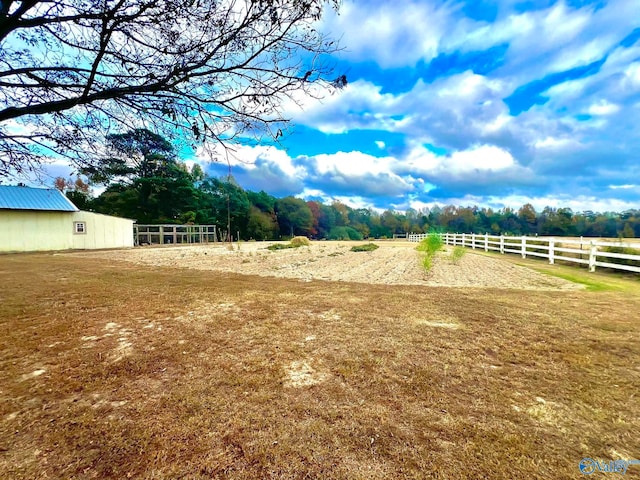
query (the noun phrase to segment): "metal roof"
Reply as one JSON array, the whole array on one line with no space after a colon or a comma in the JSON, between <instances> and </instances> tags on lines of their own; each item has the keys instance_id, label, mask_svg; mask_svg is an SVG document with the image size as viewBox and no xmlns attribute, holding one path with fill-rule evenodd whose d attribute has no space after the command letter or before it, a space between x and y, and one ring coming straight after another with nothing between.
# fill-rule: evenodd
<instances>
[{"instance_id":1,"label":"metal roof","mask_svg":"<svg viewBox=\"0 0 640 480\"><path fill-rule=\"evenodd\" d=\"M66 211L71 212L79 210L63 193L56 189L50 189L34 188L23 186L4 186L0 185L0 209L23 210L52 211Z\"/></svg>"}]
</instances>

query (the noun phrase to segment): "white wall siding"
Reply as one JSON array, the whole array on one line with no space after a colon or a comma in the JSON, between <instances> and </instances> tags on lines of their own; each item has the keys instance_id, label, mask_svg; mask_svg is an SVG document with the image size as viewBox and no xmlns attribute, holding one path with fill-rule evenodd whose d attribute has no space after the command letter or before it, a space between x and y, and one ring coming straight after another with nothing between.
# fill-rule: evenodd
<instances>
[{"instance_id":1,"label":"white wall siding","mask_svg":"<svg viewBox=\"0 0 640 480\"><path fill-rule=\"evenodd\" d=\"M133 247L133 220L87 212L60 212L17 210L0 210L0 252L16 252L82 249L116 248ZM86 226L86 234L75 234L74 222L84 222Z\"/></svg>"},{"instance_id":2,"label":"white wall siding","mask_svg":"<svg viewBox=\"0 0 640 480\"><path fill-rule=\"evenodd\" d=\"M72 249L126 248L124 247L133 247L134 243L133 224L133 220L94 213L90 212L81 211L72 213L72 219L69 229L72 239ZM78 234L74 233L74 222L85 222L86 226L86 233L82 234Z\"/></svg>"},{"instance_id":3,"label":"white wall siding","mask_svg":"<svg viewBox=\"0 0 640 480\"><path fill-rule=\"evenodd\" d=\"M7 252L45 251L50 250L64 250L72 248L73 218L73 212L30 211L26 210L0 210L0 252Z\"/></svg>"}]
</instances>

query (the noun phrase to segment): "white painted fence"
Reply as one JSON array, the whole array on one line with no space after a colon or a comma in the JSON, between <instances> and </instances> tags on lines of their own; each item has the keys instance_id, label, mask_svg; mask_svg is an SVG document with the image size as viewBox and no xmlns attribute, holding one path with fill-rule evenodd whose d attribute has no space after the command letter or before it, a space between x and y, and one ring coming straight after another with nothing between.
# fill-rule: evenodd
<instances>
[{"instance_id":1,"label":"white painted fence","mask_svg":"<svg viewBox=\"0 0 640 480\"><path fill-rule=\"evenodd\" d=\"M611 259L635 260L640 263L640 255L609 252L599 250L600 247L619 247L632 248L640 250L640 243L624 242L606 242L595 239L583 238L578 239L558 237L499 236L484 234L461 234L446 233L440 234L445 244L497 252L519 254L524 258L528 256L547 258L551 264L558 260L588 265L589 271L594 272L596 267L601 267L628 271L640 273L640 266L627 265L619 263L612 263ZM408 241L419 242L428 236L428 234L408 234ZM576 257L566 255L566 254L579 255Z\"/></svg>"}]
</instances>

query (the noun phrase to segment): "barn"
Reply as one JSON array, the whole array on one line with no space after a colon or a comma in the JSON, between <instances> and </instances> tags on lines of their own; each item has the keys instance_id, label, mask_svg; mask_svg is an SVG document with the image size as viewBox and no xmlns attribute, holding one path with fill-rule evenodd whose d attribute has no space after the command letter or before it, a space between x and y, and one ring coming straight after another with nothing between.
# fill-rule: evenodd
<instances>
[{"instance_id":1,"label":"barn","mask_svg":"<svg viewBox=\"0 0 640 480\"><path fill-rule=\"evenodd\" d=\"M0 252L14 252L133 247L133 228L134 220L81 211L61 192L55 189L32 188L25 186L0 186Z\"/></svg>"}]
</instances>

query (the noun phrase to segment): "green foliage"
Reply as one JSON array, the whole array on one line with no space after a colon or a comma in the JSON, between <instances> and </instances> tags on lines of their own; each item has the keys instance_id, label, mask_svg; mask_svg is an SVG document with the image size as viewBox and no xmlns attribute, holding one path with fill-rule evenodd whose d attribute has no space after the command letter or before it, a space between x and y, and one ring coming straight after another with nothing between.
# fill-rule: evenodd
<instances>
[{"instance_id":1,"label":"green foliage","mask_svg":"<svg viewBox=\"0 0 640 480\"><path fill-rule=\"evenodd\" d=\"M353 246L351 249L352 252L366 252L373 251L379 248L379 246L373 243L368 243L368 244Z\"/></svg>"},{"instance_id":2,"label":"green foliage","mask_svg":"<svg viewBox=\"0 0 640 480\"><path fill-rule=\"evenodd\" d=\"M443 249L444 243L443 239L439 234L435 232L431 232L427 237L419 243L416 249L421 252L425 252L429 255L433 256L438 251Z\"/></svg>"},{"instance_id":3,"label":"green foliage","mask_svg":"<svg viewBox=\"0 0 640 480\"><path fill-rule=\"evenodd\" d=\"M252 205L262 212L272 215L275 213L275 208L276 198L267 193L263 191L258 192L246 191L248 199Z\"/></svg>"},{"instance_id":4,"label":"green foliage","mask_svg":"<svg viewBox=\"0 0 640 480\"><path fill-rule=\"evenodd\" d=\"M433 263L433 259L438 251L443 250L444 242L439 233L432 231L427 237L419 243L416 249L424 254L421 261L423 268L428 272L431 268Z\"/></svg>"},{"instance_id":5,"label":"green foliage","mask_svg":"<svg viewBox=\"0 0 640 480\"><path fill-rule=\"evenodd\" d=\"M430 271L433 261L433 256L427 254L422 257L421 262L423 267L426 272Z\"/></svg>"},{"instance_id":6,"label":"green foliage","mask_svg":"<svg viewBox=\"0 0 640 480\"><path fill-rule=\"evenodd\" d=\"M250 203L246 192L230 177L225 180L214 178L207 179L201 183L199 190L204 193L206 200L206 221L201 223L217 224L221 230L227 231L228 222L229 224L230 233L235 239L237 230L242 238L247 238L247 230L250 212Z\"/></svg>"},{"instance_id":7,"label":"green foliage","mask_svg":"<svg viewBox=\"0 0 640 480\"><path fill-rule=\"evenodd\" d=\"M450 256L451 260L454 264L457 264L463 257L466 253L466 248L461 246L455 246Z\"/></svg>"},{"instance_id":8,"label":"green foliage","mask_svg":"<svg viewBox=\"0 0 640 480\"><path fill-rule=\"evenodd\" d=\"M247 236L251 239L262 241L276 238L278 227L273 213L269 214L252 205L249 211L249 216L247 226Z\"/></svg>"},{"instance_id":9,"label":"green foliage","mask_svg":"<svg viewBox=\"0 0 640 480\"><path fill-rule=\"evenodd\" d=\"M281 235L306 235L310 234L313 228L313 216L311 210L305 201L301 199L290 196L276 201L275 206L279 227Z\"/></svg>"},{"instance_id":10,"label":"green foliage","mask_svg":"<svg viewBox=\"0 0 640 480\"><path fill-rule=\"evenodd\" d=\"M363 238L362 234L353 228L345 226L337 226L339 227L334 227L330 230L329 235L329 240L362 240Z\"/></svg>"},{"instance_id":11,"label":"green foliage","mask_svg":"<svg viewBox=\"0 0 640 480\"><path fill-rule=\"evenodd\" d=\"M92 183L108 184L114 181L131 183L141 178L148 178L163 177L169 174L169 169L176 164L176 155L173 145L163 137L146 129L139 128L120 134L111 134L106 137L108 154L105 158L99 159L95 165L87 166L81 172L87 176Z\"/></svg>"}]
</instances>

